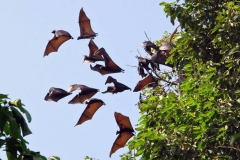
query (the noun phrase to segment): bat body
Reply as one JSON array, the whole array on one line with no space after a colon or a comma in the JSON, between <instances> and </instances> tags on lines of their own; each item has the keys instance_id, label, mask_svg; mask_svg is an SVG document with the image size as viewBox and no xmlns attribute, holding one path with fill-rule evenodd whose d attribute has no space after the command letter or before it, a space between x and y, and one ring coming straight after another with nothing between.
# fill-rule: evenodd
<instances>
[{"instance_id":1,"label":"bat body","mask_svg":"<svg viewBox=\"0 0 240 160\"><path fill-rule=\"evenodd\" d=\"M83 12L83 8L81 8L79 15L79 21L80 33L80 37L79 35L78 40L81 39L85 39L89 38L92 39L97 36L97 33L94 32L91 27L90 20L86 15L84 11Z\"/></svg>"},{"instance_id":2,"label":"bat body","mask_svg":"<svg viewBox=\"0 0 240 160\"><path fill-rule=\"evenodd\" d=\"M103 105L105 105L105 104L102 100L94 98L90 99L90 100L86 102L87 106L83 112L76 125L75 126L79 125L88 120L91 120L96 111Z\"/></svg>"},{"instance_id":3,"label":"bat body","mask_svg":"<svg viewBox=\"0 0 240 160\"><path fill-rule=\"evenodd\" d=\"M115 112L114 114L115 118L120 130L116 132L118 133L115 134L119 134L114 143L113 144L113 145L110 152L110 158L113 153L114 153L120 148L124 147L127 142L134 134L133 135L134 130L130 122L130 121L129 117L125 116L120 113Z\"/></svg>"},{"instance_id":4,"label":"bat body","mask_svg":"<svg viewBox=\"0 0 240 160\"><path fill-rule=\"evenodd\" d=\"M154 53L150 59L152 62L159 64L165 65L171 67L173 67L173 64L169 64L169 63L167 64L165 63L167 58L169 57L167 56L170 56L168 52L169 51L159 50L158 52ZM162 48L166 49L168 47L166 46Z\"/></svg>"},{"instance_id":5,"label":"bat body","mask_svg":"<svg viewBox=\"0 0 240 160\"><path fill-rule=\"evenodd\" d=\"M142 78L147 76L147 75L144 71L144 69L142 65L140 64L142 63L139 63L138 68L138 73Z\"/></svg>"},{"instance_id":6,"label":"bat body","mask_svg":"<svg viewBox=\"0 0 240 160\"><path fill-rule=\"evenodd\" d=\"M59 47L65 42L70 39L74 39L73 38L67 31L61 30L55 30L51 32L55 35L54 36L48 43L45 50L44 55L44 56L48 56L51 52L57 52Z\"/></svg>"},{"instance_id":7,"label":"bat body","mask_svg":"<svg viewBox=\"0 0 240 160\"><path fill-rule=\"evenodd\" d=\"M88 56L86 55L85 55L83 63L95 63L97 61L104 61L103 57L100 55L94 55L94 54L98 49L97 45L96 45L92 39L91 39L88 45L89 47L90 52Z\"/></svg>"},{"instance_id":8,"label":"bat body","mask_svg":"<svg viewBox=\"0 0 240 160\"><path fill-rule=\"evenodd\" d=\"M141 90L146 86L150 86L149 87L152 85L157 83L155 78L154 78L152 74L150 74L142 80L139 81L133 91L133 92L137 92Z\"/></svg>"},{"instance_id":9,"label":"bat body","mask_svg":"<svg viewBox=\"0 0 240 160\"><path fill-rule=\"evenodd\" d=\"M127 90L129 89L131 92L131 88L130 88L127 86L121 83L117 82L117 80L113 78L112 78L110 75L107 79L105 84L110 83L114 83L114 86L109 86L107 89L107 91L101 93L104 93L102 94L107 93L109 92L113 94L120 92L124 92L122 91Z\"/></svg>"},{"instance_id":10,"label":"bat body","mask_svg":"<svg viewBox=\"0 0 240 160\"><path fill-rule=\"evenodd\" d=\"M71 93L68 92L60 88L57 88L51 87L49 91L45 97L44 100L48 101L52 101L56 102L61 99L71 94Z\"/></svg>"},{"instance_id":11,"label":"bat body","mask_svg":"<svg viewBox=\"0 0 240 160\"><path fill-rule=\"evenodd\" d=\"M75 104L79 103L84 104L86 101L87 100L89 99L96 94L99 90L94 88L91 88L87 86L78 84L73 84L75 85L71 85L68 90L68 92L72 92L76 90L81 90L81 92L75 96L72 100L67 103L69 104Z\"/></svg>"},{"instance_id":12,"label":"bat body","mask_svg":"<svg viewBox=\"0 0 240 160\"><path fill-rule=\"evenodd\" d=\"M98 64L93 67L90 64L90 68L93 70L98 72L102 75L108 74L115 73L123 72L125 70L121 69L118 65L116 65L107 53L104 48L100 48L97 52L95 52L94 56L97 55L103 56L104 58L105 66L100 65Z\"/></svg>"}]
</instances>

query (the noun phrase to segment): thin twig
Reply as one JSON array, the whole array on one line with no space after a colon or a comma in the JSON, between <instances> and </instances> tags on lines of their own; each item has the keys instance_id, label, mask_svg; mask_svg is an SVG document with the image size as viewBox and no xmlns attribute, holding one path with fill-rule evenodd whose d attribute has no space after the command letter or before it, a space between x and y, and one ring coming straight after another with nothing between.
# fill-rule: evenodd
<instances>
[{"instance_id":1,"label":"thin twig","mask_svg":"<svg viewBox=\"0 0 240 160\"><path fill-rule=\"evenodd\" d=\"M148 40L149 42L150 40L147 35L145 31L144 30L145 35Z\"/></svg>"},{"instance_id":2,"label":"thin twig","mask_svg":"<svg viewBox=\"0 0 240 160\"><path fill-rule=\"evenodd\" d=\"M139 68L137 66L125 65L127 66Z\"/></svg>"},{"instance_id":3,"label":"thin twig","mask_svg":"<svg viewBox=\"0 0 240 160\"><path fill-rule=\"evenodd\" d=\"M140 57L142 57L138 49L137 48L138 54L139 52Z\"/></svg>"},{"instance_id":4,"label":"thin twig","mask_svg":"<svg viewBox=\"0 0 240 160\"><path fill-rule=\"evenodd\" d=\"M160 80L161 80L171 85L177 85L179 83L173 82L175 81L171 82L166 80L159 76L156 72L157 71L152 70L152 71L159 79Z\"/></svg>"}]
</instances>

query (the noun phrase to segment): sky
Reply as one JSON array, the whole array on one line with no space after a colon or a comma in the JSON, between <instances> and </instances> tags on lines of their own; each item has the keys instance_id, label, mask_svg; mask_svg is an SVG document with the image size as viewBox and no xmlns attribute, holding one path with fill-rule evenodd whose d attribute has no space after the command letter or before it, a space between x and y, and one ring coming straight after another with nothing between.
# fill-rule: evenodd
<instances>
[{"instance_id":1,"label":"sky","mask_svg":"<svg viewBox=\"0 0 240 160\"><path fill-rule=\"evenodd\" d=\"M135 56L138 55L137 48L143 56L148 55L141 46L142 41L147 40L144 30L152 41L159 40L165 31L172 32L175 28L163 12L163 7L159 6L160 0L149 1L139 0L134 0L130 1L124 0L119 1L105 0L98 1L80 0L59 0L39 1L26 0L22 1L2 1L0 7L1 31L0 47L1 51L1 68L0 89L2 94L8 94L11 99L16 99L20 98L32 117L32 122L28 125L33 134L24 137L29 143L28 147L34 151L38 151L45 156L57 155L63 160L82 160L86 155L100 160L108 160L110 151L113 143L117 137L116 132L119 128L114 117L114 112L119 112L129 117L134 129L140 116L137 104L139 96L139 92L133 92L128 90L114 95L110 93L102 94L110 84L105 85L105 81L109 75L133 89L141 78L138 74L136 67L130 67L127 65L137 66L138 62ZM91 70L89 64L83 64L83 56L89 54L89 49L88 47L89 39L81 40L76 40L80 33L78 22L79 12L82 6L87 16L91 19L91 25L94 32L99 33L94 41L99 48L103 47L107 52L115 63L125 70L125 72L106 75L102 76L97 72ZM82 104L71 105L67 103L80 91L76 91L71 95L62 99L57 102L48 102L43 99L51 87L61 88L67 90L71 84L81 84L101 90L92 98L98 98L103 100L107 104L99 109L95 114L92 120L86 122L81 125L74 127L86 106ZM66 42L59 48L58 52L54 52L43 58L43 54L48 41L53 38L52 30L66 30L75 38ZM119 156L128 151L127 146L115 152L112 156L111 160L120 160ZM7 159L4 151L0 150L0 158L3 160ZM167 3L172 1L166 0Z\"/></svg>"}]
</instances>

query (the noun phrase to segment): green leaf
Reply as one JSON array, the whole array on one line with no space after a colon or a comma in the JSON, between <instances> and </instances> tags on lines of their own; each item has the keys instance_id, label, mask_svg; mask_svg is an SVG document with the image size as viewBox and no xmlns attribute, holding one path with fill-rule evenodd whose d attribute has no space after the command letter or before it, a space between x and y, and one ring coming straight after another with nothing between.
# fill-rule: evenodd
<instances>
[{"instance_id":1,"label":"green leaf","mask_svg":"<svg viewBox=\"0 0 240 160\"><path fill-rule=\"evenodd\" d=\"M230 143L231 147L235 142L235 141L239 139L240 137L240 133L238 133L234 134L233 136L231 136Z\"/></svg>"}]
</instances>

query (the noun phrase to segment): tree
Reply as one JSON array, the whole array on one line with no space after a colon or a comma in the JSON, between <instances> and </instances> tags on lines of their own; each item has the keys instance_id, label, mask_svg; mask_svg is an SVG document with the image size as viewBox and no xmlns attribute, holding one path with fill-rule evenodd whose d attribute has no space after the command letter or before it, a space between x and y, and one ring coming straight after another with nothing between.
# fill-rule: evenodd
<instances>
[{"instance_id":1,"label":"tree","mask_svg":"<svg viewBox=\"0 0 240 160\"><path fill-rule=\"evenodd\" d=\"M28 126L24 117L22 114L25 114L27 119L30 124L31 120L31 116L28 111L24 108L24 104L22 104L20 99L13 100L9 100L8 95L4 94L0 94L0 148L5 148L7 156L9 160L46 160L45 156L41 156L39 152L34 152L27 148L28 143L23 137L32 133L28 127Z\"/></svg>"},{"instance_id":2,"label":"tree","mask_svg":"<svg viewBox=\"0 0 240 160\"><path fill-rule=\"evenodd\" d=\"M145 89L143 93L144 97L140 99L140 105L141 117L140 117L136 136L127 144L133 157L123 156L122 160L134 159L139 156L143 159L149 160L170 159L240 159L239 139L240 133L239 123L240 117L240 66L240 52L239 48L240 36L240 7L239 2L227 0L218 0L214 1L200 0L186 0L181 5L178 1L171 3L162 2L160 5L164 6L164 10L174 26L175 20L179 21L182 31L175 35L174 48L171 52L171 56L166 61L175 65L174 69L170 72L158 72L157 75L160 79L159 86L154 89ZM166 83L174 80L174 75L184 75L184 81L177 81L180 87L174 87L172 83Z\"/></svg>"}]
</instances>

